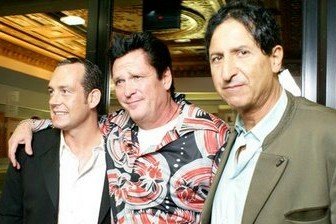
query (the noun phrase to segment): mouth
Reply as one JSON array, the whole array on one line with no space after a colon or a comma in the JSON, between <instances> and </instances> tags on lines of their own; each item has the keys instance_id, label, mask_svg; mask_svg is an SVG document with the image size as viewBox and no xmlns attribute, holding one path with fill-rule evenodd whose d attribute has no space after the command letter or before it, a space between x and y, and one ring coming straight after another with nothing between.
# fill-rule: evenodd
<instances>
[{"instance_id":1,"label":"mouth","mask_svg":"<svg viewBox=\"0 0 336 224\"><path fill-rule=\"evenodd\" d=\"M228 91L232 90L235 90L245 85L243 84L230 84L232 85L224 86L223 90L224 89L225 90L230 90Z\"/></svg>"},{"instance_id":2,"label":"mouth","mask_svg":"<svg viewBox=\"0 0 336 224\"><path fill-rule=\"evenodd\" d=\"M64 115L68 113L65 111L53 111L53 114L56 115Z\"/></svg>"},{"instance_id":3,"label":"mouth","mask_svg":"<svg viewBox=\"0 0 336 224\"><path fill-rule=\"evenodd\" d=\"M141 101L139 100L136 100L132 101L126 102L127 105L131 107L137 106L135 105L137 104Z\"/></svg>"}]
</instances>

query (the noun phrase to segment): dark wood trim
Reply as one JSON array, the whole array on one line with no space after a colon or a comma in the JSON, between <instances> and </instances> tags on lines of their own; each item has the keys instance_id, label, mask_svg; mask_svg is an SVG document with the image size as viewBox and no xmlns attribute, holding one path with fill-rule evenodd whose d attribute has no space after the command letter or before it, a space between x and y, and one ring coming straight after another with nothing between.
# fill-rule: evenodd
<instances>
[{"instance_id":1,"label":"dark wood trim","mask_svg":"<svg viewBox=\"0 0 336 224\"><path fill-rule=\"evenodd\" d=\"M109 78L110 74L110 70L109 61L107 55L107 49L108 51L111 36L112 24L113 0L91 0L89 3L89 15L87 38L86 54L86 58L98 65L102 71L103 78L105 87L102 96L102 107L98 109L100 114L106 114L108 110L110 98Z\"/></svg>"},{"instance_id":2,"label":"dark wood trim","mask_svg":"<svg viewBox=\"0 0 336 224\"><path fill-rule=\"evenodd\" d=\"M325 105L326 101L326 46L327 48L326 42L327 42L326 38L327 22L326 24L327 18L327 0L319 0L318 11L318 44L318 56L317 85L317 98L316 102L320 104Z\"/></svg>"}]
</instances>

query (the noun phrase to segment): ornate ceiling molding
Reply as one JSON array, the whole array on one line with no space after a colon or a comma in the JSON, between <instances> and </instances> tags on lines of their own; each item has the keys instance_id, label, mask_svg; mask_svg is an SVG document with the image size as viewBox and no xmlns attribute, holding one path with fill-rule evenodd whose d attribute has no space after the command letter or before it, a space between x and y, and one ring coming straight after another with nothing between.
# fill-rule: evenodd
<instances>
[{"instance_id":1,"label":"ornate ceiling molding","mask_svg":"<svg viewBox=\"0 0 336 224\"><path fill-rule=\"evenodd\" d=\"M56 62L68 57L74 56L84 58L86 53L86 36L85 32L86 25L80 29L68 26L60 22L57 16L64 15L76 15L84 18L87 24L89 23L88 18L88 12L85 8L77 10L6 16L0 17L0 44L2 49L0 55L11 58L15 60L20 60L24 63L31 63L35 66L39 66L43 69L49 70L55 66ZM164 41L168 46L172 55L174 70L177 76L188 77L210 77L208 63L205 58L205 49L203 39L208 19L227 1L223 0L210 0L206 1L184 0L180 2L182 6L181 15L181 29L161 30L153 32L156 36ZM142 0L115 0L113 16L113 33L129 34L135 32L142 31ZM292 32L287 35L291 38L289 42L284 42L291 47L286 51L293 55L297 55L300 50L297 43L299 43L299 35L290 35ZM279 11L278 1L264 1L267 6ZM287 6L292 9L289 13L300 12L296 9L300 6L297 0ZM293 31L296 31L297 19L286 25L294 28ZM285 19L281 16L282 25ZM8 47L10 42L12 47ZM295 51L290 49L299 49ZM295 37L295 41L291 41Z\"/></svg>"},{"instance_id":2,"label":"ornate ceiling molding","mask_svg":"<svg viewBox=\"0 0 336 224\"><path fill-rule=\"evenodd\" d=\"M58 62L58 60L52 59L51 58L44 55L20 46L11 43L4 40L0 39L0 55L11 59L16 60L29 65L41 68L48 71L52 72Z\"/></svg>"},{"instance_id":3,"label":"ornate ceiling molding","mask_svg":"<svg viewBox=\"0 0 336 224\"><path fill-rule=\"evenodd\" d=\"M8 41L33 50L45 55L53 58L60 61L63 58L72 56L85 57L86 37L75 32L63 24L59 21L57 21L45 14L39 13L34 14L19 15L0 17L0 30L2 34L2 38Z\"/></svg>"}]
</instances>

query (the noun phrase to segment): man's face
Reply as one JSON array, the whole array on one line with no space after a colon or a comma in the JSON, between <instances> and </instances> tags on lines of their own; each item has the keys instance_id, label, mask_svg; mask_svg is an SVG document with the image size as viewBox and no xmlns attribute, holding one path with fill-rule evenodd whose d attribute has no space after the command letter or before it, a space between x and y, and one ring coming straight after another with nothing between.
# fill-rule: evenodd
<instances>
[{"instance_id":1,"label":"man's face","mask_svg":"<svg viewBox=\"0 0 336 224\"><path fill-rule=\"evenodd\" d=\"M274 92L278 83L276 76L281 67L282 53L282 47L278 45L273 48L272 55L268 56L264 54L254 40L252 36L241 23L232 19L228 19L218 26L215 30L210 43L209 51L209 55L211 71L214 84L217 91L224 100L231 106L241 112L245 112L260 108L267 104L271 96Z\"/></svg>"},{"instance_id":2,"label":"man's face","mask_svg":"<svg viewBox=\"0 0 336 224\"><path fill-rule=\"evenodd\" d=\"M54 126L63 130L71 130L76 128L83 124L88 116L90 111L90 108L87 102L85 95L84 89L81 83L84 73L84 66L78 63L73 64L63 65L56 68L49 83L48 89L50 94L49 104L50 108L51 118Z\"/></svg>"},{"instance_id":3,"label":"man's face","mask_svg":"<svg viewBox=\"0 0 336 224\"><path fill-rule=\"evenodd\" d=\"M171 76L170 71L164 73L163 78L159 81L155 68L149 64L147 54L141 48L130 52L114 61L112 69L112 78L115 85L116 95L117 98L122 107L129 113L134 122L136 122L140 127L147 126L152 123L156 123L162 113L163 108L170 95L169 90L171 83Z\"/></svg>"}]
</instances>

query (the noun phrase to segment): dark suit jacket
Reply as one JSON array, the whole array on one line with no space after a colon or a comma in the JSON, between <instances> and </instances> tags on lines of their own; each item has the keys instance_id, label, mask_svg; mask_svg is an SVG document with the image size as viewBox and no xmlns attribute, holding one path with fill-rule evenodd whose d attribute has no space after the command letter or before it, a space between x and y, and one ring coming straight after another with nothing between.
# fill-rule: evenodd
<instances>
[{"instance_id":1,"label":"dark suit jacket","mask_svg":"<svg viewBox=\"0 0 336 224\"><path fill-rule=\"evenodd\" d=\"M0 202L0 224L22 223L33 224L40 224L57 223L58 216L59 194L59 161L60 131L57 129L47 129L34 134L32 144L34 156L27 156L23 151L24 146L20 146L18 152L17 157L21 165L21 169L17 170L9 165ZM111 223L110 212L110 208L107 177L105 179L98 223Z\"/></svg>"},{"instance_id":2,"label":"dark suit jacket","mask_svg":"<svg viewBox=\"0 0 336 224\"><path fill-rule=\"evenodd\" d=\"M249 188L242 217L242 224L281 224L285 223L302 224L325 224L336 223L336 140L335 136L336 130L336 111L326 108L302 98L295 97L288 93L288 104L282 118L277 126L265 139L262 146L262 151L256 165ZM222 156L221 161L204 206L202 216L202 224L211 223L211 216L213 200L221 177L237 134L232 131Z\"/></svg>"}]
</instances>

